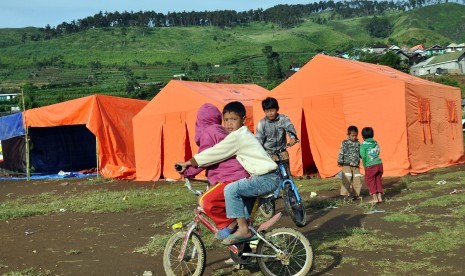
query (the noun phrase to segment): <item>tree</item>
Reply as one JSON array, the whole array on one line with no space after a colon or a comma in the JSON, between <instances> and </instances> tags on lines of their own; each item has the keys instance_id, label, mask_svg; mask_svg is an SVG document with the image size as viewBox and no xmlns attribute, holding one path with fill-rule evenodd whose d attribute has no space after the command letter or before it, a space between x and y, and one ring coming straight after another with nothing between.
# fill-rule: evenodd
<instances>
[{"instance_id":1,"label":"tree","mask_svg":"<svg viewBox=\"0 0 465 276\"><path fill-rule=\"evenodd\" d=\"M32 94L33 90L34 90L38 87L36 87L31 83L27 83L22 86L22 87L24 98L24 108L22 102L20 102L19 106L20 106L22 110L27 109L25 110L37 107L38 105L35 101L34 97Z\"/></svg>"},{"instance_id":2,"label":"tree","mask_svg":"<svg viewBox=\"0 0 465 276\"><path fill-rule=\"evenodd\" d=\"M262 51L266 58L267 70L266 76L267 80L272 81L277 79L281 79L283 75L282 70L280 63L280 57L279 53L273 51L272 46L266 45L262 50Z\"/></svg>"},{"instance_id":3,"label":"tree","mask_svg":"<svg viewBox=\"0 0 465 276\"><path fill-rule=\"evenodd\" d=\"M401 65L401 58L393 52L390 51L388 52L382 56L379 63L383 65L385 65L395 69L400 69Z\"/></svg>"},{"instance_id":4,"label":"tree","mask_svg":"<svg viewBox=\"0 0 465 276\"><path fill-rule=\"evenodd\" d=\"M389 37L389 36L392 32L392 24L388 18L386 17L380 17L374 16L372 19L367 22L365 27L369 34L374 37L380 38L384 38Z\"/></svg>"},{"instance_id":5,"label":"tree","mask_svg":"<svg viewBox=\"0 0 465 276\"><path fill-rule=\"evenodd\" d=\"M253 83L254 79L253 76L256 75L256 70L254 65L250 60L246 60L248 61L244 64L243 71L243 78L244 82L249 83Z\"/></svg>"}]
</instances>

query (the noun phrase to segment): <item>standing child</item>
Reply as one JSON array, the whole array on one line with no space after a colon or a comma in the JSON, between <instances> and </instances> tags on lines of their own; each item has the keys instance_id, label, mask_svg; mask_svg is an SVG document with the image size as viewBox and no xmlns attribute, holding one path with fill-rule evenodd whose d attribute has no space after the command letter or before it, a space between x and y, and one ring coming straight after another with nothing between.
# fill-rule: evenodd
<instances>
[{"instance_id":1,"label":"standing child","mask_svg":"<svg viewBox=\"0 0 465 276\"><path fill-rule=\"evenodd\" d=\"M257 125L255 136L270 156L276 151L284 147L287 143L286 133L289 137L289 146L293 146L298 141L295 128L291 121L286 115L278 113L279 109L279 105L277 99L270 97L268 97L262 101L262 108L265 114L265 117L261 119ZM287 151L281 152L281 160L287 162L288 167L289 169L289 155ZM274 161L278 161L274 155L272 157Z\"/></svg>"},{"instance_id":2,"label":"standing child","mask_svg":"<svg viewBox=\"0 0 465 276\"><path fill-rule=\"evenodd\" d=\"M212 185L210 189L201 195L199 199L199 204L207 215L216 225L219 230L214 236L222 240L234 231L234 225L229 228L227 226L236 221L226 217L226 211L224 195L223 191L226 185L232 182L250 176L247 172L235 158L232 157L219 163L206 168L206 175L210 184ZM223 140L229 133L222 125L222 115L218 108L210 103L206 103L200 107L197 113L197 118L195 128L195 141L199 148L199 153L213 146ZM202 171L205 168L198 168L190 167L182 174L188 178L193 177Z\"/></svg>"},{"instance_id":3,"label":"standing child","mask_svg":"<svg viewBox=\"0 0 465 276\"><path fill-rule=\"evenodd\" d=\"M181 173L189 166L200 167L207 167L234 156L244 168L252 176L241 179L226 186L224 190L227 217L236 219L239 229L221 242L225 245L235 244L257 239L250 230L246 219L244 198L255 197L273 192L279 184L276 172L277 165L269 156L251 132L244 125L246 110L242 103L238 102L230 102L223 108L223 117L224 125L227 130L234 130L224 140L212 147L202 152L197 154L191 159L185 162L179 162L176 164L181 166Z\"/></svg>"},{"instance_id":4,"label":"standing child","mask_svg":"<svg viewBox=\"0 0 465 276\"><path fill-rule=\"evenodd\" d=\"M359 165L360 163L360 144L357 137L358 135L358 130L356 126L349 126L347 130L348 138L342 141L342 142L338 156L338 165L342 167L342 182L340 194L346 198L351 195L351 186L353 191L352 195L354 200L358 199L360 197L361 185L361 177Z\"/></svg>"},{"instance_id":5,"label":"standing child","mask_svg":"<svg viewBox=\"0 0 465 276\"><path fill-rule=\"evenodd\" d=\"M383 166L382 161L379 156L380 152L379 144L373 139L374 135L374 131L372 127L366 127L362 129L362 135L364 142L360 146L360 155L362 159L365 170L365 182L368 187L370 195L374 198L369 202L373 204L382 202L382 195L383 191L382 186L382 182Z\"/></svg>"}]
</instances>

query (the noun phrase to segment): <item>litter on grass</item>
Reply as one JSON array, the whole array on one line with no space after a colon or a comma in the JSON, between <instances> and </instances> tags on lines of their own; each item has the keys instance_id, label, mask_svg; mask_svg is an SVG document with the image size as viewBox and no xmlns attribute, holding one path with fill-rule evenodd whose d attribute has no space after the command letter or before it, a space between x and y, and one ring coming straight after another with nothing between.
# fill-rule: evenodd
<instances>
[{"instance_id":1,"label":"litter on grass","mask_svg":"<svg viewBox=\"0 0 465 276\"><path fill-rule=\"evenodd\" d=\"M180 222L172 225L172 229L181 229L183 226L182 222Z\"/></svg>"},{"instance_id":2,"label":"litter on grass","mask_svg":"<svg viewBox=\"0 0 465 276\"><path fill-rule=\"evenodd\" d=\"M385 211L386 210L381 210L376 209L372 210L368 212L364 213L367 214L380 213L384 213Z\"/></svg>"},{"instance_id":3,"label":"litter on grass","mask_svg":"<svg viewBox=\"0 0 465 276\"><path fill-rule=\"evenodd\" d=\"M460 193L465 191L465 190L459 190L455 189L448 194L455 194Z\"/></svg>"},{"instance_id":4,"label":"litter on grass","mask_svg":"<svg viewBox=\"0 0 465 276\"><path fill-rule=\"evenodd\" d=\"M439 185L443 185L447 184L447 181L443 180L438 181L436 184Z\"/></svg>"}]
</instances>

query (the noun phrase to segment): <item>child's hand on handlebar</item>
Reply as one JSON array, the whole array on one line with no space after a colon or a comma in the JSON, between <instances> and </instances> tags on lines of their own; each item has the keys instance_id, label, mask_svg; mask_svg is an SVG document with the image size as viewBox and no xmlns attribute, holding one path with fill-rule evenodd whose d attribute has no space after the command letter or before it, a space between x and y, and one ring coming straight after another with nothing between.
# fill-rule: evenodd
<instances>
[{"instance_id":1,"label":"child's hand on handlebar","mask_svg":"<svg viewBox=\"0 0 465 276\"><path fill-rule=\"evenodd\" d=\"M296 138L291 138L288 144L289 148L290 147L296 144L297 142L298 144L298 140L294 139Z\"/></svg>"},{"instance_id":2,"label":"child's hand on handlebar","mask_svg":"<svg viewBox=\"0 0 465 276\"><path fill-rule=\"evenodd\" d=\"M174 163L176 164L174 165L177 172L182 175L185 170L191 165L190 162L176 162L178 163Z\"/></svg>"}]
</instances>

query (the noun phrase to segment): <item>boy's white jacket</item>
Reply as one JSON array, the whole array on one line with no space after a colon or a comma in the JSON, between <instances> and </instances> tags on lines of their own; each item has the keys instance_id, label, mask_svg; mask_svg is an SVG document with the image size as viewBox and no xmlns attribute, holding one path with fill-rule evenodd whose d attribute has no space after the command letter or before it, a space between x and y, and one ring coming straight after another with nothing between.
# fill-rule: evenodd
<instances>
[{"instance_id":1,"label":"boy's white jacket","mask_svg":"<svg viewBox=\"0 0 465 276\"><path fill-rule=\"evenodd\" d=\"M251 176L258 175L263 175L277 169L277 165L268 155L264 149L252 133L248 130L247 126L243 126L237 130L230 133L226 138L216 145L197 154L193 158L199 167L206 167L220 162L234 156L244 168Z\"/></svg>"}]
</instances>

